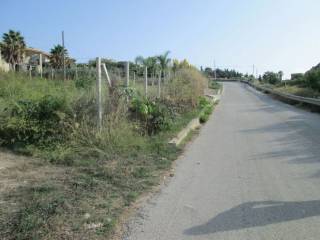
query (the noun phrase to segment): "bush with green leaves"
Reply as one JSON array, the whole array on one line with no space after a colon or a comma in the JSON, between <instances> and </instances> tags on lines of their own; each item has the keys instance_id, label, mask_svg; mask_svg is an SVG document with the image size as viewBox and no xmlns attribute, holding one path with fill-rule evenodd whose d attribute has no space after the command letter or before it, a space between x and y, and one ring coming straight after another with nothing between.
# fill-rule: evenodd
<instances>
[{"instance_id":1,"label":"bush with green leaves","mask_svg":"<svg viewBox=\"0 0 320 240\"><path fill-rule=\"evenodd\" d=\"M159 131L169 129L172 119L172 115L167 107L164 103L159 100L155 100L153 101L144 97L138 95L132 98L131 105L130 109L133 116L137 119L141 121L142 125L141 127L150 135L158 133Z\"/></svg>"},{"instance_id":2,"label":"bush with green leaves","mask_svg":"<svg viewBox=\"0 0 320 240\"><path fill-rule=\"evenodd\" d=\"M313 89L320 91L320 69L313 69L309 71L305 74L305 77L307 85Z\"/></svg>"},{"instance_id":3,"label":"bush with green leaves","mask_svg":"<svg viewBox=\"0 0 320 240\"><path fill-rule=\"evenodd\" d=\"M201 123L206 123L213 110L213 104L205 97L201 96L199 99L199 108L201 111L199 118L200 122Z\"/></svg>"},{"instance_id":4,"label":"bush with green leaves","mask_svg":"<svg viewBox=\"0 0 320 240\"><path fill-rule=\"evenodd\" d=\"M264 73L262 78L263 82L271 84L276 84L281 82L280 74L278 73L271 72L268 72Z\"/></svg>"},{"instance_id":5,"label":"bush with green leaves","mask_svg":"<svg viewBox=\"0 0 320 240\"><path fill-rule=\"evenodd\" d=\"M203 96L200 96L198 101L198 105L200 109L202 109L211 103L209 101L206 97Z\"/></svg>"},{"instance_id":6,"label":"bush with green leaves","mask_svg":"<svg viewBox=\"0 0 320 240\"><path fill-rule=\"evenodd\" d=\"M208 121L209 117L210 116L204 113L201 113L199 119L200 123L204 123Z\"/></svg>"},{"instance_id":7,"label":"bush with green leaves","mask_svg":"<svg viewBox=\"0 0 320 240\"><path fill-rule=\"evenodd\" d=\"M56 97L51 95L46 95L38 99L23 99L12 103L5 109L1 118L0 130L1 140L4 145L29 144L43 144L62 140L65 136L65 130L69 124L65 121L70 110L66 109L65 99Z\"/></svg>"},{"instance_id":8,"label":"bush with green leaves","mask_svg":"<svg viewBox=\"0 0 320 240\"><path fill-rule=\"evenodd\" d=\"M168 98L173 102L180 105L185 105L188 109L197 107L197 102L199 97L204 95L204 90L207 85L207 78L202 75L198 70L192 67L187 68L183 68L176 71L173 77L168 84L167 88L168 94Z\"/></svg>"}]
</instances>

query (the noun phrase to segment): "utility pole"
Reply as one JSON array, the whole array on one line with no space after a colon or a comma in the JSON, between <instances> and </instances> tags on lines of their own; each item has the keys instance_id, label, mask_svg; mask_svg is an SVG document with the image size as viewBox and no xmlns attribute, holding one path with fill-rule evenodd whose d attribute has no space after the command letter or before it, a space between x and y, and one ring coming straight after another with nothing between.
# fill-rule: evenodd
<instances>
[{"instance_id":1,"label":"utility pole","mask_svg":"<svg viewBox=\"0 0 320 240\"><path fill-rule=\"evenodd\" d=\"M63 72L64 82L66 79L66 71L65 56L65 50L64 35L64 31L62 31L62 39L63 53Z\"/></svg>"}]
</instances>

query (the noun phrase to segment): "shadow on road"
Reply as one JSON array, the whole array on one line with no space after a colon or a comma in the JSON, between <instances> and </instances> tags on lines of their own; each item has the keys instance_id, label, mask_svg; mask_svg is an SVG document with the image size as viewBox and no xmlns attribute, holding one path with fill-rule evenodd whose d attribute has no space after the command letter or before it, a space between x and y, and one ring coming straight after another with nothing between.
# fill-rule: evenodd
<instances>
[{"instance_id":1,"label":"shadow on road","mask_svg":"<svg viewBox=\"0 0 320 240\"><path fill-rule=\"evenodd\" d=\"M271 224L295 220L316 216L320 215L320 200L312 200L314 201L292 202L271 201L251 202L244 203L219 214L203 225L195 226L184 231L184 235L202 235L228 231L237 230L261 226L265 226Z\"/></svg>"}]
</instances>

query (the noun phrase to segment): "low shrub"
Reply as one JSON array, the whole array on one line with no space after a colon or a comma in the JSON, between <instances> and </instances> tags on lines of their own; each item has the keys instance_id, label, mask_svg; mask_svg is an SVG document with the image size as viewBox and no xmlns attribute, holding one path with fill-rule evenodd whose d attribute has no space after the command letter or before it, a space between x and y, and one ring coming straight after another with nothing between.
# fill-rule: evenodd
<instances>
[{"instance_id":1,"label":"low shrub","mask_svg":"<svg viewBox=\"0 0 320 240\"><path fill-rule=\"evenodd\" d=\"M143 97L136 95L132 100L130 109L133 116L141 122L141 129L145 129L146 132L150 135L155 134L162 130L169 130L171 122L173 117L168 108L161 100L157 100L153 101Z\"/></svg>"},{"instance_id":2,"label":"low shrub","mask_svg":"<svg viewBox=\"0 0 320 240\"><path fill-rule=\"evenodd\" d=\"M305 78L308 86L315 90L320 91L320 69L312 69L305 74Z\"/></svg>"},{"instance_id":3,"label":"low shrub","mask_svg":"<svg viewBox=\"0 0 320 240\"><path fill-rule=\"evenodd\" d=\"M65 99L50 95L46 95L37 99L29 99L19 100L12 103L4 110L1 117L0 134L2 143L6 145L26 144L47 144L54 141L60 141L64 139L66 129L68 128L67 115L71 112L66 108Z\"/></svg>"},{"instance_id":4,"label":"low shrub","mask_svg":"<svg viewBox=\"0 0 320 240\"><path fill-rule=\"evenodd\" d=\"M212 81L212 79L209 83L209 88L216 90L218 90L222 87L221 84L215 81Z\"/></svg>"},{"instance_id":5,"label":"low shrub","mask_svg":"<svg viewBox=\"0 0 320 240\"><path fill-rule=\"evenodd\" d=\"M199 119L200 123L204 123L208 121L209 117L209 115L205 113L201 113Z\"/></svg>"},{"instance_id":6,"label":"low shrub","mask_svg":"<svg viewBox=\"0 0 320 240\"><path fill-rule=\"evenodd\" d=\"M204 97L200 97L199 100L199 108L201 112L199 117L200 123L204 123L208 121L209 117L213 111L213 105L208 99Z\"/></svg>"},{"instance_id":7,"label":"low shrub","mask_svg":"<svg viewBox=\"0 0 320 240\"><path fill-rule=\"evenodd\" d=\"M192 67L189 68L181 69L175 72L173 79L169 83L167 87L168 89L168 97L173 101L178 104L184 104L190 107L196 107L198 102L198 98L204 95L204 90L207 85L207 79L199 71Z\"/></svg>"},{"instance_id":8,"label":"low shrub","mask_svg":"<svg viewBox=\"0 0 320 240\"><path fill-rule=\"evenodd\" d=\"M200 96L198 101L198 105L200 109L202 109L206 107L207 105L211 105L210 104L209 100L205 97L204 96Z\"/></svg>"}]
</instances>

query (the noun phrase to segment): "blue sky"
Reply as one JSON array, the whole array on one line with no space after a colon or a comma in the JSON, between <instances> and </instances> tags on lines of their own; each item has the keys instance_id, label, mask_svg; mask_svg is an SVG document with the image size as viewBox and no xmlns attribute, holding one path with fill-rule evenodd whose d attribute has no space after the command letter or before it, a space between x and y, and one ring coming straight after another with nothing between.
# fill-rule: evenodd
<instances>
[{"instance_id":1,"label":"blue sky","mask_svg":"<svg viewBox=\"0 0 320 240\"><path fill-rule=\"evenodd\" d=\"M0 33L13 29L21 31L29 46L49 51L52 46L61 42L61 30L65 31L66 46L71 56L82 62L98 56L121 60L132 60L138 55L148 56L171 50L171 56L180 59L187 59L196 66L213 66L214 59L218 67L225 68L235 68L243 72L251 73L253 63L257 68L259 73L269 70L277 71L282 69L287 77L291 72L303 72L320 62L320 0L185 0L46 0L30 0L26 1L12 0L1 0Z\"/></svg>"}]
</instances>

